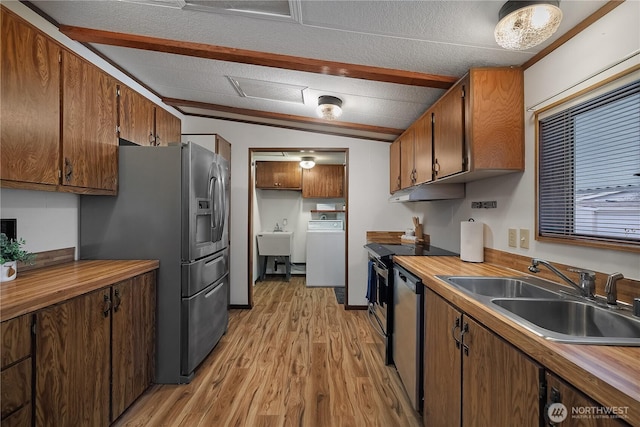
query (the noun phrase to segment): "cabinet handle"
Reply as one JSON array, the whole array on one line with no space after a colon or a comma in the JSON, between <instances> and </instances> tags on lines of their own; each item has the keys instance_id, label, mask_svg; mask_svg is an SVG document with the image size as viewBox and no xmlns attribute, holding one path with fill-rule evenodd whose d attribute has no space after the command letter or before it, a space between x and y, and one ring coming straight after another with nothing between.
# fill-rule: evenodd
<instances>
[{"instance_id":1,"label":"cabinet handle","mask_svg":"<svg viewBox=\"0 0 640 427\"><path fill-rule=\"evenodd\" d=\"M114 303L113 308L114 312L117 312L119 309L120 304L121 306L121 299L119 289L116 289L114 292Z\"/></svg>"},{"instance_id":2,"label":"cabinet handle","mask_svg":"<svg viewBox=\"0 0 640 427\"><path fill-rule=\"evenodd\" d=\"M460 338L460 342L462 342L463 351L466 356L470 355L469 354L469 346L465 344L464 343L464 335L469 332L469 327L468 323L465 322L461 330Z\"/></svg>"},{"instance_id":3,"label":"cabinet handle","mask_svg":"<svg viewBox=\"0 0 640 427\"><path fill-rule=\"evenodd\" d=\"M111 301L109 295L105 294L104 297L103 310L102 308L104 317L108 317L109 316L109 312L111 308Z\"/></svg>"},{"instance_id":4,"label":"cabinet handle","mask_svg":"<svg viewBox=\"0 0 640 427\"><path fill-rule=\"evenodd\" d=\"M561 395L558 389L552 386L550 394L550 401L548 401L544 408L544 417L546 421L546 425L552 426L557 425L550 418L551 414L556 415L555 412L557 410L561 410L562 407L556 408L551 409L551 406L556 403L561 403ZM550 408L552 413L550 414Z\"/></svg>"},{"instance_id":5,"label":"cabinet handle","mask_svg":"<svg viewBox=\"0 0 640 427\"><path fill-rule=\"evenodd\" d=\"M457 330L456 329L460 328L460 323L461 319L460 318L456 318L454 324L454 325L451 330L451 334L455 342L456 348L459 349L461 344L461 343L456 336L455 331Z\"/></svg>"},{"instance_id":6,"label":"cabinet handle","mask_svg":"<svg viewBox=\"0 0 640 427\"><path fill-rule=\"evenodd\" d=\"M150 132L149 139L149 145L154 146L156 145L154 136L152 132Z\"/></svg>"},{"instance_id":7,"label":"cabinet handle","mask_svg":"<svg viewBox=\"0 0 640 427\"><path fill-rule=\"evenodd\" d=\"M440 166L437 159L435 159L433 167L434 175L436 175L437 177L439 170L440 172Z\"/></svg>"},{"instance_id":8,"label":"cabinet handle","mask_svg":"<svg viewBox=\"0 0 640 427\"><path fill-rule=\"evenodd\" d=\"M161 139L160 135L156 135L155 144L156 146L160 146L161 144Z\"/></svg>"},{"instance_id":9,"label":"cabinet handle","mask_svg":"<svg viewBox=\"0 0 640 427\"><path fill-rule=\"evenodd\" d=\"M64 172L66 182L69 183L71 182L73 175L73 167L71 162L69 158L65 157L65 174Z\"/></svg>"}]
</instances>

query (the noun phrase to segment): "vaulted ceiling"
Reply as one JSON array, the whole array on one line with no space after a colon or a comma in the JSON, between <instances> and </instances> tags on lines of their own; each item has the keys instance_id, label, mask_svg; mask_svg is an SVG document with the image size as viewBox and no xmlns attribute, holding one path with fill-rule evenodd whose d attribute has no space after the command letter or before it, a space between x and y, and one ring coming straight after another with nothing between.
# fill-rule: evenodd
<instances>
[{"instance_id":1,"label":"vaulted ceiling","mask_svg":"<svg viewBox=\"0 0 640 427\"><path fill-rule=\"evenodd\" d=\"M492 36L502 1L438 1L288 0L281 1L110 0L106 1L34 1L27 4L49 18L70 38L86 44L185 114L205 116L390 141L413 122L472 66L520 66L536 59L542 51L616 5L605 0L562 1L563 20L558 31L545 43L525 51L509 51L499 47ZM316 117L317 98L322 95L333 95L343 100L343 114L337 121L329 122Z\"/></svg>"}]
</instances>

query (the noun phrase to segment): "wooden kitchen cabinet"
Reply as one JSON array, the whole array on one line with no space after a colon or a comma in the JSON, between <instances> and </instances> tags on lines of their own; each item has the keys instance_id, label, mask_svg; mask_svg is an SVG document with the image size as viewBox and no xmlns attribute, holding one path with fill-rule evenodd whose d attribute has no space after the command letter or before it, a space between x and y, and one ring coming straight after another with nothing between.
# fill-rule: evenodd
<instances>
[{"instance_id":1,"label":"wooden kitchen cabinet","mask_svg":"<svg viewBox=\"0 0 640 427\"><path fill-rule=\"evenodd\" d=\"M390 188L390 193L392 194L397 191L401 189L401 141L402 140L398 139L390 145Z\"/></svg>"},{"instance_id":2,"label":"wooden kitchen cabinet","mask_svg":"<svg viewBox=\"0 0 640 427\"><path fill-rule=\"evenodd\" d=\"M155 343L156 275L153 271L44 309L36 313L36 325L35 402L36 425L69 426L82 425L107 426L121 414L143 393L153 380L154 375Z\"/></svg>"},{"instance_id":3,"label":"wooden kitchen cabinet","mask_svg":"<svg viewBox=\"0 0 640 427\"><path fill-rule=\"evenodd\" d=\"M0 396L1 412L0 417L2 426L22 426L31 425L32 380L31 333L32 315L24 315L1 323L2 352Z\"/></svg>"},{"instance_id":4,"label":"wooden kitchen cabinet","mask_svg":"<svg viewBox=\"0 0 640 427\"><path fill-rule=\"evenodd\" d=\"M433 177L433 135L432 114L429 112L419 119L415 124L414 153L414 167L415 171L414 178L414 185L416 185L432 181Z\"/></svg>"},{"instance_id":5,"label":"wooden kitchen cabinet","mask_svg":"<svg viewBox=\"0 0 640 427\"><path fill-rule=\"evenodd\" d=\"M599 404L583 394L572 386L548 371L546 374L546 408L553 403L561 403L565 406L567 416L564 421L555 423L552 425L560 426L583 427L622 427L629 425L623 421L624 412L625 408L615 408L621 411L619 418L607 415L604 408ZM602 414L591 413L598 409L603 409ZM548 414L543 414L546 418ZM548 423L549 419L544 419ZM573 411L577 411L574 415Z\"/></svg>"},{"instance_id":6,"label":"wooden kitchen cabinet","mask_svg":"<svg viewBox=\"0 0 640 427\"><path fill-rule=\"evenodd\" d=\"M166 146L170 143L179 143L181 140L181 120L160 106L155 106L155 145L162 146Z\"/></svg>"},{"instance_id":7,"label":"wooden kitchen cabinet","mask_svg":"<svg viewBox=\"0 0 640 427\"><path fill-rule=\"evenodd\" d=\"M1 34L0 38L2 57L0 91L0 114L2 121L0 128L0 178L4 181L56 185L59 181L58 174L60 164L60 65L59 58L61 49L38 30L3 7L1 7Z\"/></svg>"},{"instance_id":8,"label":"wooden kitchen cabinet","mask_svg":"<svg viewBox=\"0 0 640 427\"><path fill-rule=\"evenodd\" d=\"M63 93L62 106L62 153L63 157L62 184L77 187L113 191L117 190L118 167L117 148L118 144L117 133L117 80L78 56L67 51L63 51L62 82Z\"/></svg>"},{"instance_id":9,"label":"wooden kitchen cabinet","mask_svg":"<svg viewBox=\"0 0 640 427\"><path fill-rule=\"evenodd\" d=\"M111 333L112 339L112 421L116 419L150 386L154 378L155 364L155 303L156 299L155 272L151 272L114 285L112 291L113 308L112 329Z\"/></svg>"},{"instance_id":10,"label":"wooden kitchen cabinet","mask_svg":"<svg viewBox=\"0 0 640 427\"><path fill-rule=\"evenodd\" d=\"M36 349L35 420L37 426L71 426L78 425L105 426L109 424L110 325L111 305L110 288L105 288L45 309L36 313Z\"/></svg>"},{"instance_id":11,"label":"wooden kitchen cabinet","mask_svg":"<svg viewBox=\"0 0 640 427\"><path fill-rule=\"evenodd\" d=\"M264 189L299 190L302 188L302 170L298 162L256 161L255 167L256 179L256 188Z\"/></svg>"},{"instance_id":12,"label":"wooden kitchen cabinet","mask_svg":"<svg viewBox=\"0 0 640 427\"><path fill-rule=\"evenodd\" d=\"M302 198L344 198L344 180L345 170L344 165L332 165L317 164L312 168L302 170Z\"/></svg>"},{"instance_id":13,"label":"wooden kitchen cabinet","mask_svg":"<svg viewBox=\"0 0 640 427\"><path fill-rule=\"evenodd\" d=\"M425 301L424 386L425 393L423 417L425 425L469 426L474 425L503 425L540 426L540 386L543 376L543 368L478 323L455 308L434 292L427 288Z\"/></svg>"},{"instance_id":14,"label":"wooden kitchen cabinet","mask_svg":"<svg viewBox=\"0 0 640 427\"><path fill-rule=\"evenodd\" d=\"M407 188L414 185L415 181L414 177L415 173L414 157L415 153L414 145L415 141L415 128L412 126L405 131L399 138L400 144L400 183L402 189Z\"/></svg>"},{"instance_id":15,"label":"wooden kitchen cabinet","mask_svg":"<svg viewBox=\"0 0 640 427\"><path fill-rule=\"evenodd\" d=\"M461 172L465 169L466 157L464 151L465 134L464 97L466 83L463 79L447 92L436 104L433 110L433 170L437 179Z\"/></svg>"},{"instance_id":16,"label":"wooden kitchen cabinet","mask_svg":"<svg viewBox=\"0 0 640 427\"><path fill-rule=\"evenodd\" d=\"M148 99L132 89L124 85L120 85L119 90L119 137L133 143L140 145L154 145L155 141L155 128L155 104Z\"/></svg>"}]
</instances>

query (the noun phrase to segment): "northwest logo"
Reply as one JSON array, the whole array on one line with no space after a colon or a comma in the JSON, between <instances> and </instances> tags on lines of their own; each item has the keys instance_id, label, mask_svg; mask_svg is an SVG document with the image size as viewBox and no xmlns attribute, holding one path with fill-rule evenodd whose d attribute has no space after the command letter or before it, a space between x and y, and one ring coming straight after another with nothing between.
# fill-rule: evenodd
<instances>
[{"instance_id":1,"label":"northwest logo","mask_svg":"<svg viewBox=\"0 0 640 427\"><path fill-rule=\"evenodd\" d=\"M567 418L568 414L568 410L567 410L566 406L561 403L553 403L548 407L547 411L547 415L550 421L555 423L559 423L563 421Z\"/></svg>"}]
</instances>

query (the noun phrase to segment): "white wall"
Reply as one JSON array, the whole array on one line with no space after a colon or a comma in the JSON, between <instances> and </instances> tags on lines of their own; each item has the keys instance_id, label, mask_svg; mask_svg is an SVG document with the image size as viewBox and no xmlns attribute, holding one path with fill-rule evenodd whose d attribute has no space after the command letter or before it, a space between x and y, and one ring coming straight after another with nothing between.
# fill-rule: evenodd
<instances>
[{"instance_id":1,"label":"white wall","mask_svg":"<svg viewBox=\"0 0 640 427\"><path fill-rule=\"evenodd\" d=\"M469 183L466 187L466 198L463 203L453 202L448 206L420 203L413 208L418 212L423 212L426 218L426 232L432 235L432 242L442 243L446 240L447 249L459 249L459 222L471 217L485 223L485 246L525 256L537 257L607 273L620 272L627 278L640 279L640 256L635 253L539 242L531 239L530 249L508 248L508 228L527 228L534 236L535 224L535 128L533 113L525 111L525 172ZM638 1L627 1L545 58L525 71L525 108L529 108L570 87L584 79L617 62L640 49L640 9ZM553 98L550 102L561 99L576 91L640 62L640 57L636 56L623 64L590 80L584 84ZM497 200L498 209L470 209L471 201Z\"/></svg>"},{"instance_id":2,"label":"white wall","mask_svg":"<svg viewBox=\"0 0 640 427\"><path fill-rule=\"evenodd\" d=\"M0 192L0 216L4 219L17 219L17 237L25 239L25 248L31 252L38 252L71 247L78 248L78 218L79 196L73 194L9 189L2 188Z\"/></svg>"},{"instance_id":3,"label":"white wall","mask_svg":"<svg viewBox=\"0 0 640 427\"><path fill-rule=\"evenodd\" d=\"M353 138L333 136L277 128L195 117L187 117L183 122L183 133L218 133L232 144L231 209L233 213L231 232L231 303L236 304L247 304L249 272L248 250L249 149L282 147L301 148L349 148L349 197L347 201L349 214L348 247L349 305L366 305L367 256L363 246L366 242L366 230L402 230L411 225L411 211L408 205L387 203L389 168L388 156L389 144ZM253 227L263 227L256 220ZM254 209L258 204L258 199L254 198Z\"/></svg>"}]
</instances>

